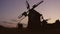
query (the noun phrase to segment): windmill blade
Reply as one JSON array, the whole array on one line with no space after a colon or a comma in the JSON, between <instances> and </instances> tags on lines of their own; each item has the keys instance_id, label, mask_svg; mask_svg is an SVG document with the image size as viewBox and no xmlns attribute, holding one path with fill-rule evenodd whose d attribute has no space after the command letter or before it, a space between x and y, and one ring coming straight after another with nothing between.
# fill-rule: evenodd
<instances>
[{"instance_id":1,"label":"windmill blade","mask_svg":"<svg viewBox=\"0 0 60 34\"><path fill-rule=\"evenodd\" d=\"M43 0L37 4L35 5L37 6L42 3L43 3Z\"/></svg>"},{"instance_id":2,"label":"windmill blade","mask_svg":"<svg viewBox=\"0 0 60 34\"><path fill-rule=\"evenodd\" d=\"M30 6L27 0L26 1L27 9L30 9Z\"/></svg>"},{"instance_id":3,"label":"windmill blade","mask_svg":"<svg viewBox=\"0 0 60 34\"><path fill-rule=\"evenodd\" d=\"M23 16L21 15L19 15L18 18L19 19Z\"/></svg>"},{"instance_id":4,"label":"windmill blade","mask_svg":"<svg viewBox=\"0 0 60 34\"><path fill-rule=\"evenodd\" d=\"M32 9L36 8L37 6L44 2L43 0L38 3L32 6L34 7Z\"/></svg>"},{"instance_id":5,"label":"windmill blade","mask_svg":"<svg viewBox=\"0 0 60 34\"><path fill-rule=\"evenodd\" d=\"M25 14L29 11L25 12L22 13L22 14L18 16L19 20L24 14L26 16L28 14ZM27 10L28 9L30 9L30 6L27 0L26 1Z\"/></svg>"}]
</instances>

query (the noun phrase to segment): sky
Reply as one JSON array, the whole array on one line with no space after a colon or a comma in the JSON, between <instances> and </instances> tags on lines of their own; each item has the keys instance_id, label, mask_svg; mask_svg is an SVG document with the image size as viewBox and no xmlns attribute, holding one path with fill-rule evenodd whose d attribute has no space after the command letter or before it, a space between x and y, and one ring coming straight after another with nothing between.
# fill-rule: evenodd
<instances>
[{"instance_id":1,"label":"sky","mask_svg":"<svg viewBox=\"0 0 60 34\"><path fill-rule=\"evenodd\" d=\"M11 20L15 20L16 20L18 16L19 15L23 13L25 11L27 11L26 6L26 0L0 0L0 21L8 21L9 19L9 23L11 21L12 23L18 23L14 21ZM59 19L60 21L60 0L44 0L44 2L34 9L36 10L36 11L42 14L43 14L44 19L51 19L47 22L50 23L54 23L55 21L55 20ZM31 9L33 5L41 1L42 0L29 0L27 1L29 2ZM28 17L27 17L23 20L22 21L23 23L27 23L28 19ZM6 25L5 24L0 22L0 24L4 25L2 24ZM15 24L15 25L16 25L17 24ZM9 26L10 26L10 25L9 24ZM14 25L13 24L13 26L14 26Z\"/></svg>"}]
</instances>

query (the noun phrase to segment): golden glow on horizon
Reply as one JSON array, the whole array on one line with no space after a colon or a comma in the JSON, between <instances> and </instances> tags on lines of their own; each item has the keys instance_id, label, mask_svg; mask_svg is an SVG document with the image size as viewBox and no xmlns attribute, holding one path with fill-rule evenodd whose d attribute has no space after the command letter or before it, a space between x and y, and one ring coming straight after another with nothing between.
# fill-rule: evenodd
<instances>
[{"instance_id":1,"label":"golden glow on horizon","mask_svg":"<svg viewBox=\"0 0 60 34\"><path fill-rule=\"evenodd\" d=\"M55 20L53 19L46 21L50 24L55 23Z\"/></svg>"}]
</instances>

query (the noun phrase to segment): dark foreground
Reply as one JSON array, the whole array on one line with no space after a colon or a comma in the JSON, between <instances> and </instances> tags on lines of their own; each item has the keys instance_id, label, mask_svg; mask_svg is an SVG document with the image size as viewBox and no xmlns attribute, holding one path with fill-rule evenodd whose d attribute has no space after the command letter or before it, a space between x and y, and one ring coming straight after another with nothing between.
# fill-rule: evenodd
<instances>
[{"instance_id":1,"label":"dark foreground","mask_svg":"<svg viewBox=\"0 0 60 34\"><path fill-rule=\"evenodd\" d=\"M9 28L1 27L0 25L0 34L60 34L60 29L58 28L48 28L44 29L46 28L43 29L43 28L39 31L29 31L25 29L19 30L21 29L15 28Z\"/></svg>"}]
</instances>

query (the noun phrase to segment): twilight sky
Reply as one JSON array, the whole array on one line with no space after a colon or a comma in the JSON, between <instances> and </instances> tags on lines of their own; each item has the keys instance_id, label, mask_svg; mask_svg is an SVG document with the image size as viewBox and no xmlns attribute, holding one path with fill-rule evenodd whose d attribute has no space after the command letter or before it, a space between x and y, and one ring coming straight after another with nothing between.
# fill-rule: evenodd
<instances>
[{"instance_id":1,"label":"twilight sky","mask_svg":"<svg viewBox=\"0 0 60 34\"><path fill-rule=\"evenodd\" d=\"M27 11L26 6L26 0L0 0L0 21L3 20L9 20L14 19L12 20L17 19L18 15L19 15L25 11ZM35 8L35 10L42 14L43 14L44 18L45 19L49 19L49 18L51 19L47 22L52 23L57 19L59 19L60 21L60 0L44 0L44 2L42 4ZM29 3L32 8L33 4L35 4L41 1L42 0L28 0ZM25 20L22 21L25 22L26 22L27 16Z\"/></svg>"}]
</instances>

